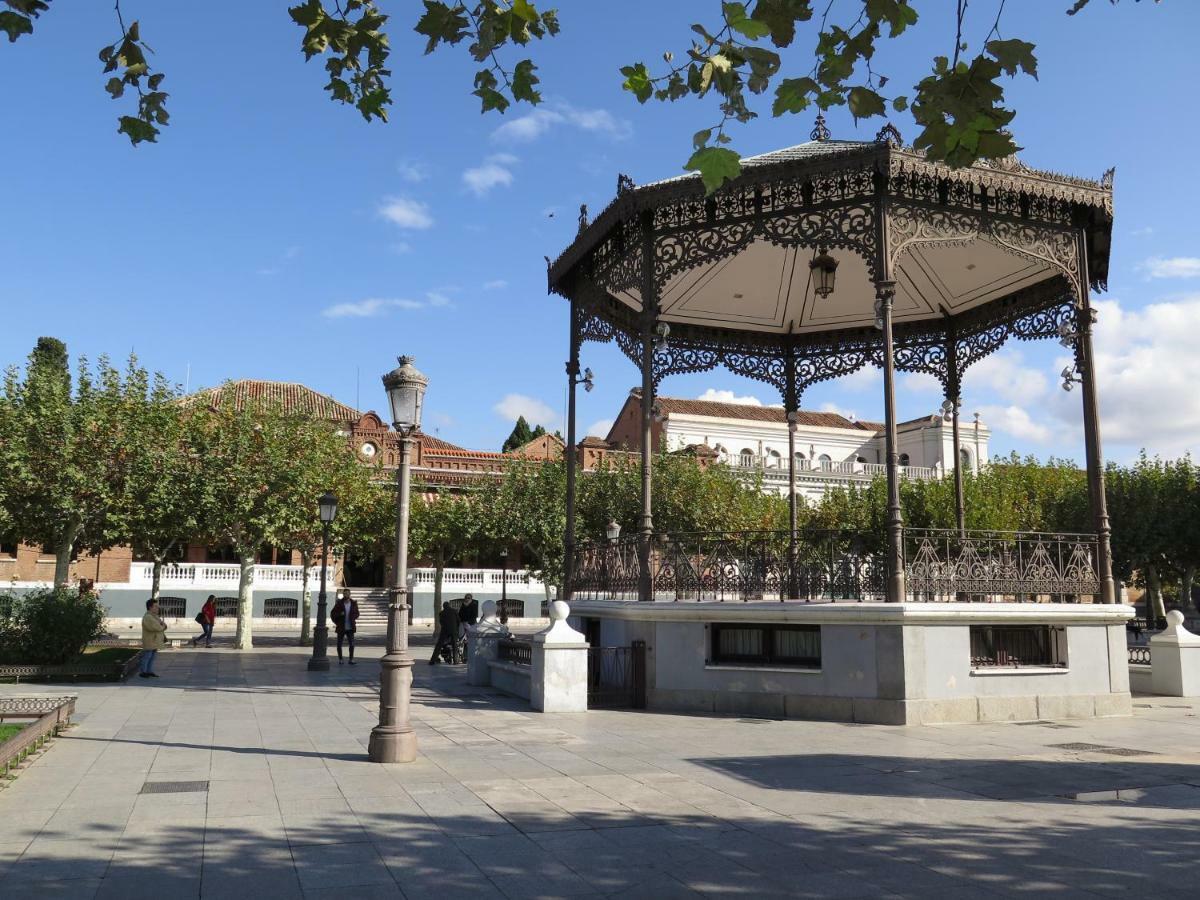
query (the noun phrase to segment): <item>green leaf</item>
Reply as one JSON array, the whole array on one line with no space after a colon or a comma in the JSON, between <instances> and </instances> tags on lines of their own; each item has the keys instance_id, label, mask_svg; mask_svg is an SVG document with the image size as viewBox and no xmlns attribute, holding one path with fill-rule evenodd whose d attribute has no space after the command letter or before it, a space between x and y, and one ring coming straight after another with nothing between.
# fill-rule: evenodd
<instances>
[{"instance_id":1,"label":"green leaf","mask_svg":"<svg viewBox=\"0 0 1200 900\"><path fill-rule=\"evenodd\" d=\"M633 93L640 103L645 103L652 95L653 87L649 72L644 62L624 67L620 70L622 75L626 76L621 88Z\"/></svg>"},{"instance_id":2,"label":"green leaf","mask_svg":"<svg viewBox=\"0 0 1200 900\"><path fill-rule=\"evenodd\" d=\"M722 2L722 8L726 21L733 30L752 40L757 40L771 33L770 27L764 22L747 16L745 3L736 2Z\"/></svg>"},{"instance_id":3,"label":"green leaf","mask_svg":"<svg viewBox=\"0 0 1200 900\"><path fill-rule=\"evenodd\" d=\"M741 172L740 156L735 152L726 148L712 147L704 147L695 152L684 167L685 170L699 172L707 193L711 193L718 189L727 181L738 177Z\"/></svg>"},{"instance_id":4,"label":"green leaf","mask_svg":"<svg viewBox=\"0 0 1200 900\"><path fill-rule=\"evenodd\" d=\"M1017 39L989 41L985 46L986 50L994 57L1006 74L1015 75L1018 69L1037 79L1037 61L1033 53L1035 45L1031 43Z\"/></svg>"},{"instance_id":5,"label":"green leaf","mask_svg":"<svg viewBox=\"0 0 1200 900\"><path fill-rule=\"evenodd\" d=\"M456 4L453 8L438 0L424 0L426 12L418 21L414 29L418 33L428 37L425 53L430 54L441 41L454 45L461 41L469 32L469 22L462 4Z\"/></svg>"},{"instance_id":6,"label":"green leaf","mask_svg":"<svg viewBox=\"0 0 1200 900\"><path fill-rule=\"evenodd\" d=\"M884 101L882 97L874 91L859 85L851 88L848 94L848 104L852 115L857 119L870 117L884 114L885 110Z\"/></svg>"},{"instance_id":7,"label":"green leaf","mask_svg":"<svg viewBox=\"0 0 1200 900\"><path fill-rule=\"evenodd\" d=\"M898 96L892 100L892 105L895 112L904 112L908 107L908 101L906 96Z\"/></svg>"},{"instance_id":8,"label":"green leaf","mask_svg":"<svg viewBox=\"0 0 1200 900\"><path fill-rule=\"evenodd\" d=\"M124 133L130 137L131 143L135 146L144 141L155 143L159 130L149 123L139 118L130 116L121 116L119 120L118 133Z\"/></svg>"},{"instance_id":9,"label":"green leaf","mask_svg":"<svg viewBox=\"0 0 1200 900\"><path fill-rule=\"evenodd\" d=\"M897 37L910 26L916 24L918 17L916 10L904 0L866 0L866 11L869 18L875 22L886 21L890 27L889 37Z\"/></svg>"},{"instance_id":10,"label":"green leaf","mask_svg":"<svg viewBox=\"0 0 1200 900\"><path fill-rule=\"evenodd\" d=\"M795 23L811 20L812 12L809 0L758 0L751 18L764 23L768 27L772 42L776 47L785 48L795 40Z\"/></svg>"},{"instance_id":11,"label":"green leaf","mask_svg":"<svg viewBox=\"0 0 1200 900\"><path fill-rule=\"evenodd\" d=\"M0 13L0 31L7 32L10 43L14 42L23 34L31 34L33 30L32 23L29 19L14 12L5 11Z\"/></svg>"},{"instance_id":12,"label":"green leaf","mask_svg":"<svg viewBox=\"0 0 1200 900\"><path fill-rule=\"evenodd\" d=\"M536 67L531 60L527 59L516 64L513 75L511 91L515 100L528 102L535 105L541 101L541 95L533 86L539 83L539 79L534 73Z\"/></svg>"},{"instance_id":13,"label":"green leaf","mask_svg":"<svg viewBox=\"0 0 1200 900\"><path fill-rule=\"evenodd\" d=\"M305 3L289 8L289 15L297 24L310 29L326 16L322 5L321 0L306 0Z\"/></svg>"},{"instance_id":14,"label":"green leaf","mask_svg":"<svg viewBox=\"0 0 1200 900\"><path fill-rule=\"evenodd\" d=\"M785 113L798 113L806 109L810 103L809 95L819 93L821 88L813 78L801 78L785 79L777 85L775 100L772 107L772 115L778 117Z\"/></svg>"},{"instance_id":15,"label":"green leaf","mask_svg":"<svg viewBox=\"0 0 1200 900\"><path fill-rule=\"evenodd\" d=\"M112 99L116 99L122 96L124 91L124 84L122 79L114 76L108 80L104 89L110 93Z\"/></svg>"},{"instance_id":16,"label":"green leaf","mask_svg":"<svg viewBox=\"0 0 1200 900\"><path fill-rule=\"evenodd\" d=\"M539 17L535 8L526 0L513 0L512 5L512 14L528 23L533 23L537 21Z\"/></svg>"},{"instance_id":17,"label":"green leaf","mask_svg":"<svg viewBox=\"0 0 1200 900\"><path fill-rule=\"evenodd\" d=\"M708 142L712 134L712 129L703 129L703 130L696 132L693 138L693 145L695 149L703 148Z\"/></svg>"},{"instance_id":18,"label":"green leaf","mask_svg":"<svg viewBox=\"0 0 1200 900\"><path fill-rule=\"evenodd\" d=\"M476 90L471 93L480 98L482 106L481 112L487 112L494 109L504 113L510 104L507 98L496 89L498 83L493 73L486 68L478 72L474 81Z\"/></svg>"}]
</instances>

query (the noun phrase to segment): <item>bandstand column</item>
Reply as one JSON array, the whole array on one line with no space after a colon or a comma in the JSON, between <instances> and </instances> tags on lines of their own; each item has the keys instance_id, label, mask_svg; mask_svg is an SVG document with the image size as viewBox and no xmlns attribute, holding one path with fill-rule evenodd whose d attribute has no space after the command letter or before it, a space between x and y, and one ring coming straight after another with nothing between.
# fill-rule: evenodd
<instances>
[{"instance_id":1,"label":"bandstand column","mask_svg":"<svg viewBox=\"0 0 1200 900\"><path fill-rule=\"evenodd\" d=\"M1111 528L1107 509L1099 421L1098 399L1095 382L1092 336L1093 312L1091 308L1088 287L1087 255L1082 231L1078 240L1081 301L1077 309L1077 343L1076 352L1081 381L1087 470L1094 528L1097 534L1097 570L1100 581L1100 603L1111 604L1116 603L1116 593L1111 564Z\"/></svg>"},{"instance_id":2,"label":"bandstand column","mask_svg":"<svg viewBox=\"0 0 1200 900\"><path fill-rule=\"evenodd\" d=\"M879 314L883 327L883 364L885 403L885 445L888 498L886 523L888 543L888 572L887 601L892 602L903 602L906 598L905 579L903 565L903 521L900 500L895 403L895 383L892 312L896 286L894 281L876 281L876 295L879 302Z\"/></svg>"},{"instance_id":3,"label":"bandstand column","mask_svg":"<svg viewBox=\"0 0 1200 900\"><path fill-rule=\"evenodd\" d=\"M642 375L641 398L641 507L638 548L639 568L639 601L653 601L653 582L651 570L651 548L653 533L652 500L652 443L653 411L655 387L653 373L655 326L658 302L654 276L654 250L653 213L645 212L642 216L642 263L643 281L642 294L643 310L641 318L641 369Z\"/></svg>"},{"instance_id":4,"label":"bandstand column","mask_svg":"<svg viewBox=\"0 0 1200 900\"><path fill-rule=\"evenodd\" d=\"M798 523L795 438L797 425L796 419L799 405L796 380L795 354L793 349L789 349L788 362L788 380L784 398L784 402L788 431L788 490L789 524L788 570L787 591L789 599L799 600L797 571L798 549Z\"/></svg>"},{"instance_id":5,"label":"bandstand column","mask_svg":"<svg viewBox=\"0 0 1200 900\"><path fill-rule=\"evenodd\" d=\"M566 468L566 520L564 540L564 569L563 600L569 603L573 598L575 535L576 463L576 389L580 370L579 355L580 347L579 320L577 302L571 299L569 333L570 349L566 369L568 380L567 437L564 453L564 461Z\"/></svg>"},{"instance_id":6,"label":"bandstand column","mask_svg":"<svg viewBox=\"0 0 1200 900\"><path fill-rule=\"evenodd\" d=\"M956 526L960 540L965 538L965 510L963 476L961 458L960 418L961 388L957 349L957 335L953 321L947 316L946 360L947 364L947 376L945 396L951 405L951 412L956 514Z\"/></svg>"}]
</instances>

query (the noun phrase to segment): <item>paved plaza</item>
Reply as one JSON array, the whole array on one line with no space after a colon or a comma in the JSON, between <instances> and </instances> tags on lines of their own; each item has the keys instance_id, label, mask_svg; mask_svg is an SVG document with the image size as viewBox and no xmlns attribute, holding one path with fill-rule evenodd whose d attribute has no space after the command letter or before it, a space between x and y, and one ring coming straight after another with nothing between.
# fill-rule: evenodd
<instances>
[{"instance_id":1,"label":"paved plaza","mask_svg":"<svg viewBox=\"0 0 1200 900\"><path fill-rule=\"evenodd\" d=\"M1142 897L1196 897L1200 866L1200 701L1136 698L1133 719L905 728L609 711L560 716L531 713L524 703L466 686L462 668L426 666L419 647L413 713L422 755L414 765L380 766L365 761L365 744L376 714L379 647L364 648L360 665L310 676L299 648L270 647L252 652L179 650L160 654L160 680L79 686L78 723L0 793L0 897L361 897L510 898L606 895L649 897L843 897L1088 896L1130 892ZM3 686L3 693L63 693L51 687ZM160 793L147 788L167 781L182 789Z\"/></svg>"}]
</instances>

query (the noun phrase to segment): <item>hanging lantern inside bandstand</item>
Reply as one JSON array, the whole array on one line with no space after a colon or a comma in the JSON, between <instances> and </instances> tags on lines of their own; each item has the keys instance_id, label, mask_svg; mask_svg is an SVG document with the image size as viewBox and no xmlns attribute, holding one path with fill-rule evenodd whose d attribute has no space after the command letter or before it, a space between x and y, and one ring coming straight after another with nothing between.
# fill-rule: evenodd
<instances>
[{"instance_id":1,"label":"hanging lantern inside bandstand","mask_svg":"<svg viewBox=\"0 0 1200 900\"><path fill-rule=\"evenodd\" d=\"M814 291L818 297L826 298L832 294L834 290L835 280L838 261L821 248L818 253L810 262L810 270L812 274L814 286Z\"/></svg>"}]
</instances>

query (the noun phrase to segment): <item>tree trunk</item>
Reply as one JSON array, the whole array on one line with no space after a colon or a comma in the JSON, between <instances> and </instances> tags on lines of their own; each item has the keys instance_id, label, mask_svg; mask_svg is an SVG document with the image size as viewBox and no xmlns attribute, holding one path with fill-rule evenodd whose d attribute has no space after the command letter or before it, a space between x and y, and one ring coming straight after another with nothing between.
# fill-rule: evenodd
<instances>
[{"instance_id":1,"label":"tree trunk","mask_svg":"<svg viewBox=\"0 0 1200 900\"><path fill-rule=\"evenodd\" d=\"M237 626L235 640L235 648L242 650L253 649L252 636L253 594L252 589L255 562L255 558L252 551L249 555L239 553L240 573L239 582Z\"/></svg>"},{"instance_id":2,"label":"tree trunk","mask_svg":"<svg viewBox=\"0 0 1200 900\"><path fill-rule=\"evenodd\" d=\"M1166 613L1162 594L1160 577L1156 566L1148 565L1146 569L1147 597L1147 615L1149 620L1148 625L1152 627L1157 619L1165 618Z\"/></svg>"},{"instance_id":3,"label":"tree trunk","mask_svg":"<svg viewBox=\"0 0 1200 900\"><path fill-rule=\"evenodd\" d=\"M440 546L436 549L435 562L435 577L433 602L434 636L435 642L440 629L439 620L443 591L443 579L445 563L445 555L444 548Z\"/></svg>"},{"instance_id":4,"label":"tree trunk","mask_svg":"<svg viewBox=\"0 0 1200 900\"><path fill-rule=\"evenodd\" d=\"M1192 592L1196 570L1196 566L1186 566L1181 577L1181 588L1180 603L1182 608L1195 612L1196 606L1193 599Z\"/></svg>"},{"instance_id":5,"label":"tree trunk","mask_svg":"<svg viewBox=\"0 0 1200 900\"><path fill-rule=\"evenodd\" d=\"M163 564L162 556L156 555L153 560L152 577L151 599L158 600L160 595L161 575Z\"/></svg>"},{"instance_id":6,"label":"tree trunk","mask_svg":"<svg viewBox=\"0 0 1200 900\"><path fill-rule=\"evenodd\" d=\"M62 542L55 548L56 554L54 581L54 588L63 588L67 586L70 576L70 564L75 541L81 529L77 523L71 522L67 526L62 536Z\"/></svg>"},{"instance_id":7,"label":"tree trunk","mask_svg":"<svg viewBox=\"0 0 1200 900\"><path fill-rule=\"evenodd\" d=\"M301 551L302 573L302 627L299 642L300 646L312 646L312 616L311 597L309 589L309 573L311 562L308 551Z\"/></svg>"}]
</instances>

